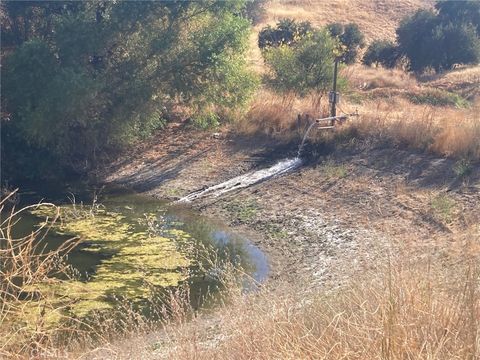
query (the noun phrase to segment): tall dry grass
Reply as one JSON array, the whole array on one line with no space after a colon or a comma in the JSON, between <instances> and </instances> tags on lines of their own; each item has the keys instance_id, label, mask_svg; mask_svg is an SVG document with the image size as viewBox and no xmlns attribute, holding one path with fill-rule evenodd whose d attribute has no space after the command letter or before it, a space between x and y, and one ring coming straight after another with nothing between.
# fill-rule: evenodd
<instances>
[{"instance_id":1,"label":"tall dry grass","mask_svg":"<svg viewBox=\"0 0 480 360\"><path fill-rule=\"evenodd\" d=\"M342 95L340 103L337 107L337 114L350 114L358 112L359 116L350 118L346 125L337 128L332 135L331 130L311 132L310 141L337 141L354 137L427 151L440 155L468 159L473 161L480 160L480 98L474 98L469 102L454 93L444 91L420 82L414 77L400 70L376 69L355 65L342 69L342 74L347 80L349 85ZM280 96L265 89L259 91L245 117L236 124L236 131L245 134L262 133L279 140L296 141L302 137L308 124L316 118L328 116L330 111L327 96L301 99L287 96ZM476 78L476 71L468 69L464 71ZM457 86L462 86L457 73L455 77ZM465 81L470 84L472 77L468 76Z\"/></svg>"},{"instance_id":2,"label":"tall dry grass","mask_svg":"<svg viewBox=\"0 0 480 360\"><path fill-rule=\"evenodd\" d=\"M198 317L189 322L171 323L160 333L152 334L148 340L139 337L130 339L128 348L119 344L109 344L116 358L167 359L395 359L436 359L441 360L466 359L473 360L480 356L480 278L479 256L480 235L478 228L464 236L456 239L455 245L447 244L434 253L424 252L419 256L410 249L396 249L380 263L374 264L364 273L359 273L343 286L332 290L311 290L307 280L281 286L277 283L276 288L246 295L230 290L230 301L213 316Z\"/></svg>"},{"instance_id":3,"label":"tall dry grass","mask_svg":"<svg viewBox=\"0 0 480 360\"><path fill-rule=\"evenodd\" d=\"M23 355L33 356L52 347L54 340L60 329L50 327L49 320L53 313L59 316L60 307L51 302L50 298L42 290L43 286L53 283L56 275L69 273L64 257L76 246L77 238L65 242L57 248L52 250L42 250L45 245L43 240L59 217L58 209L52 204L45 203L41 205L52 208L53 216L24 236L15 237L13 230L21 215L39 205L28 206L18 210L8 204L8 200L15 196L15 192L11 192L0 201L0 212L2 216L0 223L0 357L19 357ZM61 331L69 331L64 327Z\"/></svg>"},{"instance_id":4,"label":"tall dry grass","mask_svg":"<svg viewBox=\"0 0 480 360\"><path fill-rule=\"evenodd\" d=\"M291 18L302 21L309 21L316 26L322 26L333 21L346 23L351 22L356 22L365 34L368 40L373 39L393 39L395 35L395 28L403 17L412 13L421 8L431 7L433 2L428 0L398 0L372 1L350 0L272 0L266 5L267 15L266 23L273 23L283 18Z\"/></svg>"},{"instance_id":5,"label":"tall dry grass","mask_svg":"<svg viewBox=\"0 0 480 360\"><path fill-rule=\"evenodd\" d=\"M357 109L361 115L358 119L352 119L344 131L353 131L356 135L364 138L368 137L383 142L389 142L394 145L406 146L416 149L428 151L443 156L465 158L475 161L480 159L480 120L479 116L480 102L475 102L469 109L459 109L426 105L416 105L400 97L396 98L370 101L365 101L360 105L344 105L347 110Z\"/></svg>"}]
</instances>

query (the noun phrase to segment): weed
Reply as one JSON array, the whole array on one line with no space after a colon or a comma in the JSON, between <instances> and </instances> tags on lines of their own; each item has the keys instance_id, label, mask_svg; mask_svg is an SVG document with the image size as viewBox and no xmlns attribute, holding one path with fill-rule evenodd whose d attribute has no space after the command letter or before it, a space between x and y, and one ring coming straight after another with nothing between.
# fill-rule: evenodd
<instances>
[{"instance_id":1,"label":"weed","mask_svg":"<svg viewBox=\"0 0 480 360\"><path fill-rule=\"evenodd\" d=\"M323 164L321 168L321 172L325 175L324 176L330 179L340 179L346 177L348 174L348 170L345 164L338 164L333 161L334 160L329 160Z\"/></svg>"},{"instance_id":2,"label":"weed","mask_svg":"<svg viewBox=\"0 0 480 360\"><path fill-rule=\"evenodd\" d=\"M246 201L235 200L228 203L224 205L224 209L230 212L235 218L235 219L241 223L249 223L254 219L257 214L259 207L255 200L250 199Z\"/></svg>"},{"instance_id":3,"label":"weed","mask_svg":"<svg viewBox=\"0 0 480 360\"><path fill-rule=\"evenodd\" d=\"M410 93L406 95L408 99L412 102L416 104L426 104L434 106L453 106L457 108L465 108L469 107L469 102L465 99L460 96L460 95L443 90L437 89L428 89L418 93Z\"/></svg>"},{"instance_id":4,"label":"weed","mask_svg":"<svg viewBox=\"0 0 480 360\"><path fill-rule=\"evenodd\" d=\"M472 166L470 161L466 159L462 159L457 161L454 165L453 170L457 176L457 177L462 178L463 178L471 174L472 170Z\"/></svg>"},{"instance_id":5,"label":"weed","mask_svg":"<svg viewBox=\"0 0 480 360\"><path fill-rule=\"evenodd\" d=\"M435 215L441 218L445 222L447 223L452 222L455 208L455 201L446 194L439 194L432 199L430 204L433 211Z\"/></svg>"},{"instance_id":6,"label":"weed","mask_svg":"<svg viewBox=\"0 0 480 360\"><path fill-rule=\"evenodd\" d=\"M265 225L265 231L271 238L276 239L284 239L288 237L288 233L284 230L278 225L270 223L269 223Z\"/></svg>"},{"instance_id":7,"label":"weed","mask_svg":"<svg viewBox=\"0 0 480 360\"><path fill-rule=\"evenodd\" d=\"M169 197L180 197L182 194L183 193L181 189L173 187L170 187L165 190L165 194Z\"/></svg>"}]
</instances>

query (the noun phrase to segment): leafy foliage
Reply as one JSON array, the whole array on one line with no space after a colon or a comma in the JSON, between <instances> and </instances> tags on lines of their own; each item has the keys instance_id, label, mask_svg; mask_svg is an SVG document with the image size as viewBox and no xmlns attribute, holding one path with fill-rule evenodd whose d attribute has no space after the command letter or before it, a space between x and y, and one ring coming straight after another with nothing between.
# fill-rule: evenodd
<instances>
[{"instance_id":1,"label":"leafy foliage","mask_svg":"<svg viewBox=\"0 0 480 360\"><path fill-rule=\"evenodd\" d=\"M262 22L266 16L266 11L265 7L266 3L266 0L247 0L244 12L245 17L249 19L252 23L254 25L256 25Z\"/></svg>"},{"instance_id":2,"label":"leafy foliage","mask_svg":"<svg viewBox=\"0 0 480 360\"><path fill-rule=\"evenodd\" d=\"M168 1L142 2L118 1L92 1L78 2L6 2L7 20L1 25L9 46L1 48L4 55L2 99L8 120L4 136L9 138L9 148L2 147L2 151L11 169L15 169L16 160L21 152L28 153L27 147L39 149L49 154L53 166L64 165L78 170L90 167L98 155L120 147L140 137L144 137L165 124L165 110L178 103L196 111L205 107L228 108L243 105L251 95L257 83L255 76L249 71L243 55L246 49L250 23L242 15L244 3L240 1L217 2L213 0L198 2ZM21 175L39 176L29 166Z\"/></svg>"},{"instance_id":3,"label":"leafy foliage","mask_svg":"<svg viewBox=\"0 0 480 360\"><path fill-rule=\"evenodd\" d=\"M438 15L434 11L420 10L413 15L404 19L397 30L397 39L401 53L408 58L410 69L417 72L432 68L437 72L451 68L458 64L478 64L480 60L479 16L480 8L480 3L464 1L457 2L437 2Z\"/></svg>"},{"instance_id":4,"label":"leafy foliage","mask_svg":"<svg viewBox=\"0 0 480 360\"><path fill-rule=\"evenodd\" d=\"M357 24L351 23L344 25L340 23L332 23L326 26L331 36L332 36L338 39L340 44L342 45L341 50L341 61L347 64L351 64L355 62L358 52L360 48L364 47L364 36L361 32Z\"/></svg>"},{"instance_id":5,"label":"leafy foliage","mask_svg":"<svg viewBox=\"0 0 480 360\"><path fill-rule=\"evenodd\" d=\"M277 47L283 45L293 45L314 30L308 21L298 23L292 19L282 19L277 23L276 27L271 27L270 25L262 29L259 34L258 44L261 49L272 46Z\"/></svg>"},{"instance_id":6,"label":"leafy foliage","mask_svg":"<svg viewBox=\"0 0 480 360\"><path fill-rule=\"evenodd\" d=\"M370 66L373 64L376 66L381 65L386 68L394 68L399 60L400 56L397 46L393 42L385 40L374 40L368 47L362 59L362 63L365 65Z\"/></svg>"},{"instance_id":7,"label":"leafy foliage","mask_svg":"<svg viewBox=\"0 0 480 360\"><path fill-rule=\"evenodd\" d=\"M443 21L471 25L476 28L477 35L480 35L480 2L476 1L438 1L435 5L435 7L438 11L439 16Z\"/></svg>"},{"instance_id":8,"label":"leafy foliage","mask_svg":"<svg viewBox=\"0 0 480 360\"><path fill-rule=\"evenodd\" d=\"M339 44L330 36L326 30L321 30L309 34L290 46L285 44L280 46L267 48L264 52L264 57L266 62L270 69L268 81L271 86L277 91L285 93L292 92L300 96L304 96L311 92L323 92L331 85L333 77L333 65L335 57L335 50Z\"/></svg>"}]
</instances>

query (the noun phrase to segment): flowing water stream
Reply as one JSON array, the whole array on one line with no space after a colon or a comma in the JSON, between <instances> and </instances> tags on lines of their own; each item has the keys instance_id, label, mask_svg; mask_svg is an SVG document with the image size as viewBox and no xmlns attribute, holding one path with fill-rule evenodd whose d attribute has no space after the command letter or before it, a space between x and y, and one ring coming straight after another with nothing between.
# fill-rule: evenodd
<instances>
[{"instance_id":1,"label":"flowing water stream","mask_svg":"<svg viewBox=\"0 0 480 360\"><path fill-rule=\"evenodd\" d=\"M307 138L312 128L318 123L312 122L306 131L299 146L297 154L295 158L281 160L272 166L268 168L258 170L249 172L213 186L191 193L177 201L180 203L185 203L209 196L214 197L218 197L228 192L248 187L295 170L302 165L302 161L301 157L305 144Z\"/></svg>"},{"instance_id":2,"label":"flowing water stream","mask_svg":"<svg viewBox=\"0 0 480 360\"><path fill-rule=\"evenodd\" d=\"M248 187L255 184L281 175L291 171L297 168L301 165L302 161L299 157L289 159L285 159L268 168L250 172L233 178L224 182L190 194L178 200L179 203L189 202L208 196L217 197L228 192L239 189Z\"/></svg>"}]
</instances>

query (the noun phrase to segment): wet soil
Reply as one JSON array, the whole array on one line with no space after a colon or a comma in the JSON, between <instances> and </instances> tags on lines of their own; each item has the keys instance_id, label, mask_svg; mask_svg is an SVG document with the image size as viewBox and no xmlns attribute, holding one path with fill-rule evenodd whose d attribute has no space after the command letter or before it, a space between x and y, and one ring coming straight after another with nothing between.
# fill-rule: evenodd
<instances>
[{"instance_id":1,"label":"wet soil","mask_svg":"<svg viewBox=\"0 0 480 360\"><path fill-rule=\"evenodd\" d=\"M480 165L476 163L465 164L455 159L441 158L364 139L337 144L308 145L305 151L308 159L302 167L289 174L217 197L208 197L192 202L191 206L208 216L221 219L245 233L268 255L271 266L271 280L297 281L301 276L314 284L337 284L375 263L375 258L394 253L398 244L407 245L416 251L427 247L431 249L443 241L455 241L456 236L480 221ZM182 124L173 124L148 143L142 144L105 169L103 180L160 198L173 200L252 170L269 166L281 159L295 156L299 139L281 142L264 136L242 136L234 134L227 129L214 133L186 129Z\"/></svg>"}]
</instances>

